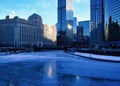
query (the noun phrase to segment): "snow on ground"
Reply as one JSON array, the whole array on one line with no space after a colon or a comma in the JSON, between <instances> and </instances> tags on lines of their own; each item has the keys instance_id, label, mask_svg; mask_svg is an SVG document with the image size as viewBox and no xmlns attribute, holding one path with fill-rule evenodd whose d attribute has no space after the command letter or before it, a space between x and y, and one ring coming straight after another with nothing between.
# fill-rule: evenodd
<instances>
[{"instance_id":1,"label":"snow on ground","mask_svg":"<svg viewBox=\"0 0 120 86\"><path fill-rule=\"evenodd\" d=\"M112 61L120 62L120 56L111 56L103 55L91 54L87 53L75 52L74 54L76 55L83 56L88 58L101 60Z\"/></svg>"}]
</instances>

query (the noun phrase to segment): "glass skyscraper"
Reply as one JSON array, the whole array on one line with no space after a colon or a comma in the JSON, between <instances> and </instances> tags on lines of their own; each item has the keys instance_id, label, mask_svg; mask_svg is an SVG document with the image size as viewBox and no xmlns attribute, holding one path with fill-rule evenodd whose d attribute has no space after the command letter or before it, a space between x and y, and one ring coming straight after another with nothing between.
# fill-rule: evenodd
<instances>
[{"instance_id":1,"label":"glass skyscraper","mask_svg":"<svg viewBox=\"0 0 120 86\"><path fill-rule=\"evenodd\" d=\"M59 35L63 35L68 37L71 38L73 37L73 0L58 0L58 25L57 30Z\"/></svg>"},{"instance_id":2,"label":"glass skyscraper","mask_svg":"<svg viewBox=\"0 0 120 86\"><path fill-rule=\"evenodd\" d=\"M103 42L104 38L104 0L92 0L90 1L91 13L91 45L99 45Z\"/></svg>"},{"instance_id":3,"label":"glass skyscraper","mask_svg":"<svg viewBox=\"0 0 120 86\"><path fill-rule=\"evenodd\" d=\"M83 27L84 31L84 36L90 36L90 32L89 34L90 30L90 21L88 20L86 21L82 21L78 22L78 26L81 27Z\"/></svg>"},{"instance_id":4,"label":"glass skyscraper","mask_svg":"<svg viewBox=\"0 0 120 86\"><path fill-rule=\"evenodd\" d=\"M66 4L65 0L58 0L58 32L65 32L66 28Z\"/></svg>"},{"instance_id":5,"label":"glass skyscraper","mask_svg":"<svg viewBox=\"0 0 120 86\"><path fill-rule=\"evenodd\" d=\"M73 39L73 0L58 0L58 16L57 20L58 18L57 27L57 45L63 47L70 44Z\"/></svg>"},{"instance_id":6,"label":"glass skyscraper","mask_svg":"<svg viewBox=\"0 0 120 86\"><path fill-rule=\"evenodd\" d=\"M74 39L76 37L77 29L77 17L74 17L73 20L73 29Z\"/></svg>"},{"instance_id":7,"label":"glass skyscraper","mask_svg":"<svg viewBox=\"0 0 120 86\"><path fill-rule=\"evenodd\" d=\"M120 41L120 0L107 0L103 1L105 2L105 41L110 42Z\"/></svg>"}]
</instances>

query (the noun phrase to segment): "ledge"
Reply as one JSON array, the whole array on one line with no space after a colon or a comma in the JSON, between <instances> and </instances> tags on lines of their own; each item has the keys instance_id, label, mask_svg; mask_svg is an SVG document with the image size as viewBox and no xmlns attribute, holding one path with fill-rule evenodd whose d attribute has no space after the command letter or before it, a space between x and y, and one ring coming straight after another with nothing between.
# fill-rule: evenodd
<instances>
[{"instance_id":1,"label":"ledge","mask_svg":"<svg viewBox=\"0 0 120 86\"><path fill-rule=\"evenodd\" d=\"M115 62L120 63L120 56L110 56L104 55L92 54L88 53L76 52L68 52L71 54L79 56L90 59L98 60L111 62Z\"/></svg>"}]
</instances>

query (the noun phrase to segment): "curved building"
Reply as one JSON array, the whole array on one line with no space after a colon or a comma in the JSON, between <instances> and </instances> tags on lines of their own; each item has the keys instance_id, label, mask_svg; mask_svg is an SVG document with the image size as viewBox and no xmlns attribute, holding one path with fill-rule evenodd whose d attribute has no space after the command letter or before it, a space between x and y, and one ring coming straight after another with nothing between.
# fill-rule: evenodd
<instances>
[{"instance_id":1,"label":"curved building","mask_svg":"<svg viewBox=\"0 0 120 86\"><path fill-rule=\"evenodd\" d=\"M110 42L120 41L120 0L107 0L103 1L105 2L105 41Z\"/></svg>"}]
</instances>

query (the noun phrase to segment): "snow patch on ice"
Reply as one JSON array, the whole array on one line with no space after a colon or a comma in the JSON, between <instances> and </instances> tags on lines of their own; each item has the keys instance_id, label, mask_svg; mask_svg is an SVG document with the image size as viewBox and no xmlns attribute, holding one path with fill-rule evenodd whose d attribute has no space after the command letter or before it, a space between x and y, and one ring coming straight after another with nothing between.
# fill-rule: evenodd
<instances>
[{"instance_id":1,"label":"snow patch on ice","mask_svg":"<svg viewBox=\"0 0 120 86\"><path fill-rule=\"evenodd\" d=\"M91 54L87 53L75 52L74 54L85 57L90 58L103 60L114 61L120 61L120 56L113 56L101 55Z\"/></svg>"}]
</instances>

